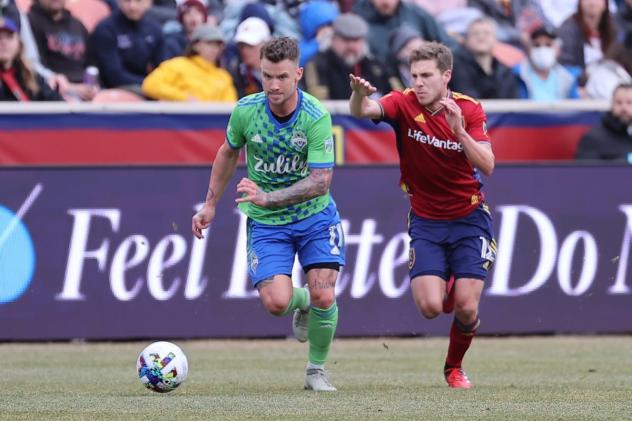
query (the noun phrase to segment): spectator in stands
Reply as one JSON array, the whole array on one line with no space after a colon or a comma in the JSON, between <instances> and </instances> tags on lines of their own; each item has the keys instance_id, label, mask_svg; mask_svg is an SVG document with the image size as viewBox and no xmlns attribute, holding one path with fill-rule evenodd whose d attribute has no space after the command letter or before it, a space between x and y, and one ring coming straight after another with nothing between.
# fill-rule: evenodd
<instances>
[{"instance_id":1,"label":"spectator in stands","mask_svg":"<svg viewBox=\"0 0 632 421\"><path fill-rule=\"evenodd\" d=\"M488 17L481 17L470 24L466 33L463 46L456 50L454 57L454 63L450 87L454 90L476 98L489 99L505 99L518 98L518 82L512 70L498 61L492 54L496 41L496 22Z\"/></svg>"},{"instance_id":2,"label":"spectator in stands","mask_svg":"<svg viewBox=\"0 0 632 421\"><path fill-rule=\"evenodd\" d=\"M300 43L300 66L303 67L320 51L325 51L330 47L333 34L333 22L339 13L335 5L329 1L321 0L313 0L306 3L300 12L299 19L302 32L302 40Z\"/></svg>"},{"instance_id":3,"label":"spectator in stands","mask_svg":"<svg viewBox=\"0 0 632 421\"><path fill-rule=\"evenodd\" d=\"M420 48L426 42L417 30L407 26L404 26L392 32L389 37L389 44L392 55L386 64L389 69L389 83L393 90L403 90L412 85L412 80L409 59L412 51Z\"/></svg>"},{"instance_id":4,"label":"spectator in stands","mask_svg":"<svg viewBox=\"0 0 632 421\"><path fill-rule=\"evenodd\" d=\"M614 43L606 54L605 58L589 66L586 72L588 77L585 89L587 96L594 99L603 99L607 100L611 98L615 89L618 85L632 83L632 31L626 37L623 43Z\"/></svg>"},{"instance_id":5,"label":"spectator in stands","mask_svg":"<svg viewBox=\"0 0 632 421\"><path fill-rule=\"evenodd\" d=\"M550 101L564 99L574 99L579 98L576 77L557 62L560 52L560 42L553 28L544 26L535 30L531 35L528 50L529 56L515 70L519 77L519 93L521 98L543 101Z\"/></svg>"},{"instance_id":6,"label":"spectator in stands","mask_svg":"<svg viewBox=\"0 0 632 421\"><path fill-rule=\"evenodd\" d=\"M576 155L576 159L581 160L590 159L632 164L632 84L622 84L617 87L614 92L610 111L606 113L599 124L584 135L580 141Z\"/></svg>"},{"instance_id":7,"label":"spectator in stands","mask_svg":"<svg viewBox=\"0 0 632 421\"><path fill-rule=\"evenodd\" d=\"M185 49L191 40L191 36L196 29L206 23L208 18L208 10L205 0L186 0L177 5L177 24L171 21L166 23L163 27L163 31L165 38L166 57L174 57L182 55Z\"/></svg>"},{"instance_id":8,"label":"spectator in stands","mask_svg":"<svg viewBox=\"0 0 632 421\"><path fill-rule=\"evenodd\" d=\"M443 0L439 1L435 0L412 0L412 2L420 7L425 10L432 15L436 17L445 12L449 12L466 7L467 1L465 0Z\"/></svg>"},{"instance_id":9,"label":"spectator in stands","mask_svg":"<svg viewBox=\"0 0 632 421\"><path fill-rule=\"evenodd\" d=\"M262 90L260 66L260 51L263 44L271 38L271 33L269 27L264 20L256 17L250 17L245 20L237 27L237 31L233 40L237 44L239 52L229 63L229 71L233 79L237 92L239 98L258 92Z\"/></svg>"},{"instance_id":10,"label":"spectator in stands","mask_svg":"<svg viewBox=\"0 0 632 421\"><path fill-rule=\"evenodd\" d=\"M627 34L632 34L632 0L626 0L620 7L615 17L617 26L620 32L620 39L624 39L629 35Z\"/></svg>"},{"instance_id":11,"label":"spectator in stands","mask_svg":"<svg viewBox=\"0 0 632 421\"><path fill-rule=\"evenodd\" d=\"M500 42L507 43L519 48L524 48L524 45L528 43L529 36L532 31L541 26L550 24L547 20L537 0L468 0L468 6L476 8L480 10L487 16L493 19L498 24L497 37Z\"/></svg>"},{"instance_id":12,"label":"spectator in stands","mask_svg":"<svg viewBox=\"0 0 632 421\"><path fill-rule=\"evenodd\" d=\"M107 18L98 24L91 38L91 48L103 82L104 86L109 88L120 87L126 88L139 93L141 84L146 75L163 61L165 57L164 39L160 25L145 15L151 4L151 0L118 0L119 10L115 11Z\"/></svg>"},{"instance_id":13,"label":"spectator in stands","mask_svg":"<svg viewBox=\"0 0 632 421\"><path fill-rule=\"evenodd\" d=\"M59 93L51 89L43 78L39 75L34 70L23 57L23 45L19 36L17 24L9 18L0 17L0 101L19 101L23 102L34 101L59 101L63 100Z\"/></svg>"},{"instance_id":14,"label":"spectator in stands","mask_svg":"<svg viewBox=\"0 0 632 421\"><path fill-rule=\"evenodd\" d=\"M217 65L224 46L223 36L219 28L208 25L202 25L193 32L190 43L186 48L184 56L167 60L145 78L142 86L144 95L159 100L182 101L212 101L235 102L238 97L230 74L224 69Z\"/></svg>"},{"instance_id":15,"label":"spectator in stands","mask_svg":"<svg viewBox=\"0 0 632 421\"><path fill-rule=\"evenodd\" d=\"M407 26L417 29L425 40L442 42L452 49L456 48L457 44L428 12L416 5L402 0L358 0L352 10L363 18L369 25L370 29L368 37L368 43L372 54L378 61L385 62L389 57L389 46L387 40L390 33L400 27ZM374 80L370 81L375 84Z\"/></svg>"},{"instance_id":16,"label":"spectator in stands","mask_svg":"<svg viewBox=\"0 0 632 421\"><path fill-rule=\"evenodd\" d=\"M19 32L21 28L20 12L15 3L15 0L0 0L0 15L9 18L16 26Z\"/></svg>"},{"instance_id":17,"label":"spectator in stands","mask_svg":"<svg viewBox=\"0 0 632 421\"><path fill-rule=\"evenodd\" d=\"M28 14L29 21L37 47L40 59L43 65L55 73L59 79L63 78L60 87L61 94L68 99L75 99L89 101L97 94L99 88L94 84L84 84L84 72L88 64L88 32L82 23L72 15L65 7L66 0L35 0Z\"/></svg>"},{"instance_id":18,"label":"spectator in stands","mask_svg":"<svg viewBox=\"0 0 632 421\"><path fill-rule=\"evenodd\" d=\"M239 24L250 17L256 17L262 19L268 24L271 35L278 36L286 36L291 37L297 40L301 38L301 32L299 26L298 21L289 14L285 4L281 1L275 1L261 2L250 0L232 0L226 3L220 27L224 33L227 40L233 37Z\"/></svg>"},{"instance_id":19,"label":"spectator in stands","mask_svg":"<svg viewBox=\"0 0 632 421\"><path fill-rule=\"evenodd\" d=\"M561 54L559 60L561 64L569 68L574 74L578 75L582 73L586 66L601 59L603 55L616 40L617 33L614 21L609 10L608 0L579 0L576 12L562 23L558 31L562 44Z\"/></svg>"},{"instance_id":20,"label":"spectator in stands","mask_svg":"<svg viewBox=\"0 0 632 421\"><path fill-rule=\"evenodd\" d=\"M8 17L15 23L19 32L24 50L24 57L30 62L32 66L43 78L49 82L49 85L55 89L63 85L65 78L58 78L56 74L49 69L45 68L41 62L36 43L27 16L19 10L14 0L0 0L0 16Z\"/></svg>"},{"instance_id":21,"label":"spectator in stands","mask_svg":"<svg viewBox=\"0 0 632 421\"><path fill-rule=\"evenodd\" d=\"M375 60L369 55L366 37L369 30L367 23L359 16L351 13L339 15L333 23L334 32L330 48L324 52L320 52L305 66L304 83L308 92L321 100L340 100L347 99L351 94L349 79L350 73L371 81L378 90L377 95L382 95L387 93L392 89L388 80L388 74L383 63Z\"/></svg>"}]
</instances>

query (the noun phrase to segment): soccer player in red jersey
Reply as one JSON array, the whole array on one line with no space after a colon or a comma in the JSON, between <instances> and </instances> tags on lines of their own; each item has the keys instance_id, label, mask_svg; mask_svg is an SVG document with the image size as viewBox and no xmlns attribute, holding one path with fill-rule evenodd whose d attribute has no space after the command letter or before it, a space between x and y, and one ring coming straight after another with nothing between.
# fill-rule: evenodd
<instances>
[{"instance_id":1,"label":"soccer player in red jersey","mask_svg":"<svg viewBox=\"0 0 632 421\"><path fill-rule=\"evenodd\" d=\"M447 284L454 276L454 319L449 336L449 346L444 368L444 375L449 387L470 389L471 383L462 368L462 361L479 326L478 307L485 279L496 255L496 243L493 237L491 215L481 191L482 184L479 173L489 176L493 172L495 160L486 128L486 116L479 102L467 96L450 91L447 86L451 76L453 59L450 50L444 45L430 41L420 49L413 52L410 59L412 87L402 92L394 91L378 100L368 98L377 90L368 81L350 74L350 84L353 91L350 100L350 108L353 116L388 122L394 129L400 158L401 186L409 195L412 209L409 214L410 254L409 266L413 298L423 316L432 320L441 313L448 298Z\"/></svg>"}]
</instances>

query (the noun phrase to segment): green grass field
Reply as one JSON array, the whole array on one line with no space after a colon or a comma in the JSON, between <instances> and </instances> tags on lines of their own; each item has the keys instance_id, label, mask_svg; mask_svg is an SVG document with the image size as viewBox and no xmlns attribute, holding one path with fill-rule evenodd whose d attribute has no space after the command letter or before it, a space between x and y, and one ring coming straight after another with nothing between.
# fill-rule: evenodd
<instances>
[{"instance_id":1,"label":"green grass field","mask_svg":"<svg viewBox=\"0 0 632 421\"><path fill-rule=\"evenodd\" d=\"M442 365L448 339L336 339L328 368L332 381L339 389L337 393L321 394L302 390L306 346L290 340L176 341L187 353L190 365L189 378L180 388L170 394L157 394L143 388L135 373L135 359L146 343L0 344L3 384L0 390L0 418L9 420L62 419L102 420L122 419L171 420L189 419L212 420L270 419L313 420L441 419L558 420L632 419L632 336L580 337L477 338L464 366L475 386L469 391L448 389L442 378Z\"/></svg>"}]
</instances>

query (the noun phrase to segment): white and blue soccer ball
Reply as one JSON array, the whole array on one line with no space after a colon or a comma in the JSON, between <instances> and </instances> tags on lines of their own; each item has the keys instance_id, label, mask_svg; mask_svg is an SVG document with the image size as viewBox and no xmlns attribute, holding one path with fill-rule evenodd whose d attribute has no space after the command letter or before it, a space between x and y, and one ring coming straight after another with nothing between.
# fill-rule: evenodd
<instances>
[{"instance_id":1,"label":"white and blue soccer ball","mask_svg":"<svg viewBox=\"0 0 632 421\"><path fill-rule=\"evenodd\" d=\"M164 341L159 341L151 344L144 349L138 357L136 366L139 378L142 384L150 390L160 393L164 393L172 391L185 381L188 373L188 361L186 355L179 347L172 343Z\"/></svg>"}]
</instances>

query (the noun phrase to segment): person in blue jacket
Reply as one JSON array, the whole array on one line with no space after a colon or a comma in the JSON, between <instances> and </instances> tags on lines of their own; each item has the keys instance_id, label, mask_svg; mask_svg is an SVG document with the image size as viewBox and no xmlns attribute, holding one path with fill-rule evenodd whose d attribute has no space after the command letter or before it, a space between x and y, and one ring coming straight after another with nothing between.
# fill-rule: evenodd
<instances>
[{"instance_id":1,"label":"person in blue jacket","mask_svg":"<svg viewBox=\"0 0 632 421\"><path fill-rule=\"evenodd\" d=\"M91 38L92 55L99 69L102 83L106 88L125 87L140 91L140 87L146 75L165 59L165 50L163 34L159 23L145 15L151 6L151 0L118 0L118 9L96 26Z\"/></svg>"}]
</instances>

